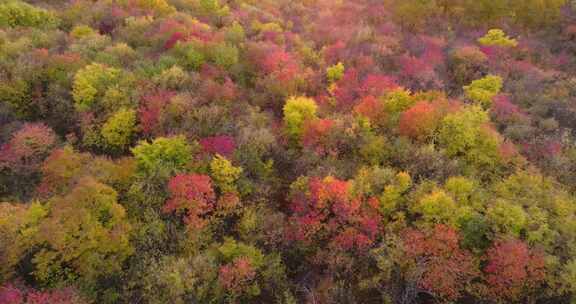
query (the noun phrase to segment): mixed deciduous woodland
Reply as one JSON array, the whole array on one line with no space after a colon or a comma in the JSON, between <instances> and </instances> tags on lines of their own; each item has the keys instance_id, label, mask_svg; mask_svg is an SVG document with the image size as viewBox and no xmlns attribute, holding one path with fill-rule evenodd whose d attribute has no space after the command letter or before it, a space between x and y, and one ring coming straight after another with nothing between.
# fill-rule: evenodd
<instances>
[{"instance_id":1,"label":"mixed deciduous woodland","mask_svg":"<svg viewBox=\"0 0 576 304\"><path fill-rule=\"evenodd\" d=\"M564 0L0 0L0 304L177 304L194 303L417 304L440 303L467 304L576 304L576 2Z\"/></svg>"}]
</instances>

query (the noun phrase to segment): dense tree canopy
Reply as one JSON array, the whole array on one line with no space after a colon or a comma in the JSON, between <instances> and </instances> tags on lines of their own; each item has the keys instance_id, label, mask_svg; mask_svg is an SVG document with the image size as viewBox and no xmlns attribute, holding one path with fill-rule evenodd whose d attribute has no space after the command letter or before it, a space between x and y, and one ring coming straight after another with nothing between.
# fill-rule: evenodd
<instances>
[{"instance_id":1,"label":"dense tree canopy","mask_svg":"<svg viewBox=\"0 0 576 304\"><path fill-rule=\"evenodd\" d=\"M0 0L0 304L230 303L497 304L576 304L576 3L565 0L245 0Z\"/></svg>"}]
</instances>

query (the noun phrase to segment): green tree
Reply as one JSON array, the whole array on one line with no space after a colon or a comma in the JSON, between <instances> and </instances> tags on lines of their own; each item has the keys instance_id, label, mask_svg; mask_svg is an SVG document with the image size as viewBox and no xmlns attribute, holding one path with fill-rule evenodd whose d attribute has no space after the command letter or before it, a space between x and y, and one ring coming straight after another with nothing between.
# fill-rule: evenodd
<instances>
[{"instance_id":1,"label":"green tree","mask_svg":"<svg viewBox=\"0 0 576 304\"><path fill-rule=\"evenodd\" d=\"M187 73L181 68L177 64L168 69L164 70L161 74L155 77L155 82L159 84L163 88L173 90L184 89L185 85L190 79Z\"/></svg>"},{"instance_id":2,"label":"green tree","mask_svg":"<svg viewBox=\"0 0 576 304\"><path fill-rule=\"evenodd\" d=\"M383 136L377 136L368 136L366 139L364 144L359 148L359 152L363 160L367 163L371 165L379 165L383 163L391 154L390 149L390 144L387 139Z\"/></svg>"},{"instance_id":3,"label":"green tree","mask_svg":"<svg viewBox=\"0 0 576 304\"><path fill-rule=\"evenodd\" d=\"M459 112L447 114L442 121L439 130L438 139L441 145L445 147L449 156L456 156L464 154L476 145L476 142L481 126L489 121L488 114L479 107L473 106L475 107L468 107Z\"/></svg>"},{"instance_id":4,"label":"green tree","mask_svg":"<svg viewBox=\"0 0 576 304\"><path fill-rule=\"evenodd\" d=\"M120 80L121 70L96 63L92 63L77 72L74 78L72 94L78 110L83 111L92 110L99 98L103 96L108 88L116 83Z\"/></svg>"},{"instance_id":5,"label":"green tree","mask_svg":"<svg viewBox=\"0 0 576 304\"><path fill-rule=\"evenodd\" d=\"M226 29L225 35L226 41L232 44L233 45L237 45L245 41L246 36L245 31L241 24L235 21L236 22L233 22L231 26Z\"/></svg>"},{"instance_id":6,"label":"green tree","mask_svg":"<svg viewBox=\"0 0 576 304\"><path fill-rule=\"evenodd\" d=\"M459 207L453 199L447 193L440 189L436 189L424 196L413 206L412 211L421 214L423 219L426 223L437 224L444 224L455 225L457 222L459 214Z\"/></svg>"},{"instance_id":7,"label":"green tree","mask_svg":"<svg viewBox=\"0 0 576 304\"><path fill-rule=\"evenodd\" d=\"M415 103L415 99L412 96L410 90L401 89L397 89L387 94L384 100L385 108L387 112L393 115L402 112L406 110Z\"/></svg>"},{"instance_id":8,"label":"green tree","mask_svg":"<svg viewBox=\"0 0 576 304\"><path fill-rule=\"evenodd\" d=\"M478 131L475 144L466 154L465 160L476 170L485 171L484 173L489 173L491 169L497 169L499 165L503 164L500 149L503 141L501 136L489 125L482 125Z\"/></svg>"},{"instance_id":9,"label":"green tree","mask_svg":"<svg viewBox=\"0 0 576 304\"><path fill-rule=\"evenodd\" d=\"M202 15L212 17L223 17L229 14L229 7L220 3L222 1L218 0L196 0L198 1L199 11Z\"/></svg>"},{"instance_id":10,"label":"green tree","mask_svg":"<svg viewBox=\"0 0 576 304\"><path fill-rule=\"evenodd\" d=\"M514 47L518 44L516 40L509 37L505 34L503 30L499 29L491 29L484 36L479 38L478 41L481 45L488 46L510 47Z\"/></svg>"},{"instance_id":11,"label":"green tree","mask_svg":"<svg viewBox=\"0 0 576 304\"><path fill-rule=\"evenodd\" d=\"M501 168L503 163L500 153L500 147L502 143L502 138L489 124L488 114L478 106L469 106L458 112L452 113L445 116L440 125L437 138L441 146L445 148L447 155L451 157L460 157L466 162L466 166L463 168L467 174L478 174L486 176L498 173Z\"/></svg>"},{"instance_id":12,"label":"green tree","mask_svg":"<svg viewBox=\"0 0 576 304\"><path fill-rule=\"evenodd\" d=\"M478 186L474 181L468 178L459 176L451 177L444 183L444 189L461 205L471 205L473 199L473 195L476 190Z\"/></svg>"},{"instance_id":13,"label":"green tree","mask_svg":"<svg viewBox=\"0 0 576 304\"><path fill-rule=\"evenodd\" d=\"M37 243L38 224L48 213L45 206L38 202L33 202L27 205L21 204L0 203L0 282L4 282L13 277L16 264L21 261L26 253Z\"/></svg>"},{"instance_id":14,"label":"green tree","mask_svg":"<svg viewBox=\"0 0 576 304\"><path fill-rule=\"evenodd\" d=\"M99 277L120 272L123 261L132 254L133 250L129 242L130 225L127 220L125 210L117 201L118 195L114 189L97 181L89 176L81 179L71 192L63 196L56 196L49 201L49 215L41 221L39 229L39 240L43 245L41 250L34 256L33 261L36 267L35 276L45 284L52 285L63 281L78 280L89 285L94 284Z\"/></svg>"},{"instance_id":15,"label":"green tree","mask_svg":"<svg viewBox=\"0 0 576 304\"><path fill-rule=\"evenodd\" d=\"M79 39L96 34L95 30L89 26L85 25L76 25L71 31L69 35L75 39Z\"/></svg>"},{"instance_id":16,"label":"green tree","mask_svg":"<svg viewBox=\"0 0 576 304\"><path fill-rule=\"evenodd\" d=\"M505 234L510 234L516 237L518 237L527 224L527 215L522 207L506 200L498 199L487 209L486 216L493 226L495 231Z\"/></svg>"},{"instance_id":17,"label":"green tree","mask_svg":"<svg viewBox=\"0 0 576 304\"><path fill-rule=\"evenodd\" d=\"M184 136L176 136L172 137L162 137L154 139L151 143L142 140L136 147L131 148L137 163L137 174L145 178L155 178L166 179L179 172L183 172L192 159L194 147L188 144Z\"/></svg>"},{"instance_id":18,"label":"green tree","mask_svg":"<svg viewBox=\"0 0 576 304\"><path fill-rule=\"evenodd\" d=\"M135 6L142 9L150 11L154 13L154 15L160 16L164 16L172 14L176 12L176 9L170 5L168 1L162 0L137 0L133 1L122 0L118 1L118 2L127 7L131 6Z\"/></svg>"},{"instance_id":19,"label":"green tree","mask_svg":"<svg viewBox=\"0 0 576 304\"><path fill-rule=\"evenodd\" d=\"M0 27L15 27L19 26L28 27L34 27L46 29L56 28L59 25L60 21L53 12L40 8L38 8L24 2L16 0L7 0L0 4Z\"/></svg>"},{"instance_id":20,"label":"green tree","mask_svg":"<svg viewBox=\"0 0 576 304\"><path fill-rule=\"evenodd\" d=\"M35 117L37 111L33 104L30 89L30 84L26 81L19 79L18 80L8 81L0 81L0 98L2 102L8 104L13 110L15 114L19 117L24 118L28 118Z\"/></svg>"},{"instance_id":21,"label":"green tree","mask_svg":"<svg viewBox=\"0 0 576 304\"><path fill-rule=\"evenodd\" d=\"M223 68L228 69L235 65L239 62L239 49L235 46L224 43L220 44L216 45L212 51L212 59L215 64Z\"/></svg>"},{"instance_id":22,"label":"green tree","mask_svg":"<svg viewBox=\"0 0 576 304\"><path fill-rule=\"evenodd\" d=\"M515 234L522 226L521 234L531 243L536 244L551 251L560 244L566 244L573 243L576 238L576 234L570 232L574 224L571 218L576 213L576 209L572 202L574 198L552 179L533 172L520 171L493 185L493 190L498 199L513 207L518 215L510 218L523 218L524 225L499 225Z\"/></svg>"},{"instance_id":23,"label":"green tree","mask_svg":"<svg viewBox=\"0 0 576 304\"><path fill-rule=\"evenodd\" d=\"M471 100L480 105L486 109L490 107L492 103L493 99L500 91L503 85L503 81L501 77L493 75L488 75L486 77L472 81L470 85L463 87L465 93L467 98Z\"/></svg>"},{"instance_id":24,"label":"green tree","mask_svg":"<svg viewBox=\"0 0 576 304\"><path fill-rule=\"evenodd\" d=\"M186 43L178 42L173 49L178 59L179 64L183 67L190 70L199 70L206 61L207 59L204 48L194 43Z\"/></svg>"},{"instance_id":25,"label":"green tree","mask_svg":"<svg viewBox=\"0 0 576 304\"><path fill-rule=\"evenodd\" d=\"M560 275L562 290L563 292L567 292L572 294L570 299L573 303L576 299L576 260L574 259L569 260L564 266L562 271Z\"/></svg>"},{"instance_id":26,"label":"green tree","mask_svg":"<svg viewBox=\"0 0 576 304\"><path fill-rule=\"evenodd\" d=\"M131 109L121 109L108 119L101 129L101 133L107 144L114 149L123 149L130 144L135 129L136 121L136 112Z\"/></svg>"},{"instance_id":27,"label":"green tree","mask_svg":"<svg viewBox=\"0 0 576 304\"><path fill-rule=\"evenodd\" d=\"M412 185L412 180L410 175L406 172L400 172L396 174L393 182L385 187L383 192L379 199L380 203L380 210L384 215L389 215L399 206L406 200L403 196L409 189Z\"/></svg>"},{"instance_id":28,"label":"green tree","mask_svg":"<svg viewBox=\"0 0 576 304\"><path fill-rule=\"evenodd\" d=\"M286 102L283 109L285 126L288 134L293 140L298 140L302 136L304 124L305 122L316 118L317 107L316 103L313 99L305 97L291 97Z\"/></svg>"},{"instance_id":29,"label":"green tree","mask_svg":"<svg viewBox=\"0 0 576 304\"><path fill-rule=\"evenodd\" d=\"M234 167L229 160L222 156L217 154L210 163L210 174L217 188L223 193L233 193L237 192L236 182L242 173L243 169L239 167Z\"/></svg>"},{"instance_id":30,"label":"green tree","mask_svg":"<svg viewBox=\"0 0 576 304\"><path fill-rule=\"evenodd\" d=\"M326 69L327 78L329 83L333 83L339 80L343 77L345 69L344 63L340 62L339 63L331 66Z\"/></svg>"}]
</instances>

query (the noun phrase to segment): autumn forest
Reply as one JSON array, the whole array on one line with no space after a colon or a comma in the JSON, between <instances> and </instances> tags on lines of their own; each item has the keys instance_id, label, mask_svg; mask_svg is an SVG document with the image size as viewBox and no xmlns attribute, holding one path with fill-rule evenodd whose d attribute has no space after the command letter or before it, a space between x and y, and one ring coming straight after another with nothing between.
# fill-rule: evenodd
<instances>
[{"instance_id":1,"label":"autumn forest","mask_svg":"<svg viewBox=\"0 0 576 304\"><path fill-rule=\"evenodd\" d=\"M576 304L576 1L563 0L0 0L0 304L436 304Z\"/></svg>"}]
</instances>

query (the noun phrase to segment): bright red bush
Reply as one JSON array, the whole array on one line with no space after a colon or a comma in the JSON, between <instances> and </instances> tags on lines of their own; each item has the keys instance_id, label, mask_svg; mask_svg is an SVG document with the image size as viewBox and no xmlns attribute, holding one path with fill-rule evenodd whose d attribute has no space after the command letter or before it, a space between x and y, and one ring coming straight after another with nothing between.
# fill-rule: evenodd
<instances>
[{"instance_id":1,"label":"bright red bush","mask_svg":"<svg viewBox=\"0 0 576 304\"><path fill-rule=\"evenodd\" d=\"M212 186L212 182L209 176L194 174L178 174L169 181L168 188L170 194L170 198L163 207L163 211L167 213L175 212L184 214L184 221L192 228L202 228L207 221L203 218L207 213L211 212L214 208L216 196Z\"/></svg>"},{"instance_id":2,"label":"bright red bush","mask_svg":"<svg viewBox=\"0 0 576 304\"><path fill-rule=\"evenodd\" d=\"M531 249L523 241L512 239L498 241L487 251L487 264L483 271L486 273L486 279L492 296L499 299L505 299L513 301L521 298L524 292L538 287L543 281L546 275L545 262L543 256Z\"/></svg>"},{"instance_id":3,"label":"bright red bush","mask_svg":"<svg viewBox=\"0 0 576 304\"><path fill-rule=\"evenodd\" d=\"M270 74L274 76L277 80L282 81L290 81L294 79L299 72L299 66L293 55L281 49L277 49L272 51L265 56L260 63L260 67L265 74Z\"/></svg>"},{"instance_id":4,"label":"bright red bush","mask_svg":"<svg viewBox=\"0 0 576 304\"><path fill-rule=\"evenodd\" d=\"M420 101L404 112L401 115L399 123L399 132L401 135L420 140L425 138L432 134L438 125L441 117L434 105L426 101Z\"/></svg>"},{"instance_id":5,"label":"bright red bush","mask_svg":"<svg viewBox=\"0 0 576 304\"><path fill-rule=\"evenodd\" d=\"M372 96L367 96L360 101L354 108L354 112L360 115L369 119L373 123L377 124L385 121L386 117L386 111L385 113L384 103Z\"/></svg>"},{"instance_id":6,"label":"bright red bush","mask_svg":"<svg viewBox=\"0 0 576 304\"><path fill-rule=\"evenodd\" d=\"M295 193L292 198L290 208L293 214L290 218L289 239L302 241L307 244L323 248L325 242L332 248L340 250L355 250L364 251L374 244L378 236L380 217L374 205L352 195L350 182L339 180L332 177L328 177L323 179L311 178L307 185L308 189L306 193Z\"/></svg>"},{"instance_id":7,"label":"bright red bush","mask_svg":"<svg viewBox=\"0 0 576 304\"><path fill-rule=\"evenodd\" d=\"M394 77L385 75L375 74L369 74L363 79L360 89L360 93L362 97L371 96L382 96L386 93L399 88L400 87L397 83L397 81Z\"/></svg>"},{"instance_id":8,"label":"bright red bush","mask_svg":"<svg viewBox=\"0 0 576 304\"><path fill-rule=\"evenodd\" d=\"M404 251L406 258L414 262L414 271L422 273L418 285L422 288L446 300L454 300L460 297L466 285L478 274L472 254L467 251L460 248L460 237L457 231L450 227L445 225L437 225L430 231L422 231L411 229L405 231L402 238Z\"/></svg>"},{"instance_id":9,"label":"bright red bush","mask_svg":"<svg viewBox=\"0 0 576 304\"><path fill-rule=\"evenodd\" d=\"M0 286L0 304L20 304L24 303L25 293L23 292L13 285L9 284L2 286Z\"/></svg>"},{"instance_id":10,"label":"bright red bush","mask_svg":"<svg viewBox=\"0 0 576 304\"><path fill-rule=\"evenodd\" d=\"M234 138L226 135L217 136L202 138L199 142L205 152L209 153L218 154L229 157L231 156L236 148Z\"/></svg>"},{"instance_id":11,"label":"bright red bush","mask_svg":"<svg viewBox=\"0 0 576 304\"><path fill-rule=\"evenodd\" d=\"M86 303L79 296L76 291L70 288L57 289L41 291L25 287L18 287L9 283L0 287L0 304L79 304Z\"/></svg>"}]
</instances>

